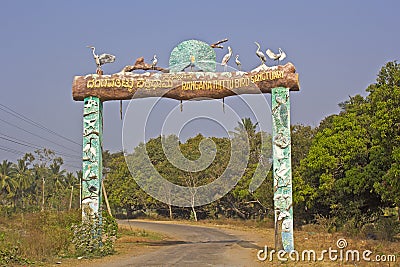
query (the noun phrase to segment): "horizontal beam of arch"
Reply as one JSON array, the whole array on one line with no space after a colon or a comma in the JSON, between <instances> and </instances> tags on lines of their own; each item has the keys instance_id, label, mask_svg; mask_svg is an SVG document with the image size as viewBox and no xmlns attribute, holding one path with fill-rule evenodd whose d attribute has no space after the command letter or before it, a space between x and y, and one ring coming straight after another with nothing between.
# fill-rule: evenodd
<instances>
[{"instance_id":1,"label":"horizontal beam of arch","mask_svg":"<svg viewBox=\"0 0 400 267\"><path fill-rule=\"evenodd\" d=\"M86 97L93 96L98 97L101 101L118 100L129 100L133 98L158 97L165 97L180 100L188 100L196 98L209 98L218 99L234 95L245 94L270 93L273 88L283 87L293 91L300 91L299 79L294 66L291 62L283 66L267 67L263 65L250 72L237 71L229 72L189 72L167 73L146 72L141 74L135 73L126 73L122 72L110 75L103 75L91 74L84 76L75 76L73 83L72 90L73 99L77 101L83 101Z\"/></svg>"}]
</instances>

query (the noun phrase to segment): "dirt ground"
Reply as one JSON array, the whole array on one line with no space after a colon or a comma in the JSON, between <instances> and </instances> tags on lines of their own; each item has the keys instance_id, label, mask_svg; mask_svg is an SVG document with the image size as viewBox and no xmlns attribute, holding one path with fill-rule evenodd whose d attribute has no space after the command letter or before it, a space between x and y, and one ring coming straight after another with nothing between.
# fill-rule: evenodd
<instances>
[{"instance_id":1,"label":"dirt ground","mask_svg":"<svg viewBox=\"0 0 400 267\"><path fill-rule=\"evenodd\" d=\"M273 259L271 262L268 257L265 261L257 260L257 251L267 246L269 253L274 246L274 230L271 228L262 228L234 223L199 222L199 223L166 221L161 223L168 224L174 224L195 225L220 230L224 232L238 237L242 240L249 240L257 247L250 250L243 250L243 246L240 246L236 243L227 248L223 256L232 261L249 264L239 264L236 266L349 266L400 267L400 242L390 242L374 240L364 240L348 238L339 233L321 233L311 228L300 231L295 231L295 249L300 253L305 250L315 250L317 259L323 250L338 250L337 243L339 239L345 239L347 246L343 250L345 254L347 250L357 250L361 252L369 250L373 253L369 256L370 262L362 261L344 261L337 260L333 261L329 259L328 254L325 254L324 259L320 261L300 261L296 262L282 261L278 261L277 254L273 254ZM156 251L179 240L178 236L168 236L161 234L157 240L152 240L146 237L131 236L125 235L118 239L115 246L116 250L116 254L102 258L96 259L60 259L60 264L52 263L47 266L77 266L81 267L98 266L112 266L117 262L126 262L133 257L151 253ZM395 262L380 262L376 261L376 255L383 256L393 255L397 258Z\"/></svg>"}]
</instances>

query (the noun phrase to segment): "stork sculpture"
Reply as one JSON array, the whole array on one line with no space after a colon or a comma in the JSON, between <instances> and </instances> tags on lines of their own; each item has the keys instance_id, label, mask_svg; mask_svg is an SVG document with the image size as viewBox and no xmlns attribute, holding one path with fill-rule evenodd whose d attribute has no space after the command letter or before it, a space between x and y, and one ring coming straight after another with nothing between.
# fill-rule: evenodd
<instances>
[{"instance_id":1,"label":"stork sculpture","mask_svg":"<svg viewBox=\"0 0 400 267\"><path fill-rule=\"evenodd\" d=\"M97 66L96 73L100 75L102 74L102 71L101 66L107 63L113 63L115 60L115 56L110 54L102 53L104 54L98 55L95 52L96 47L92 46L87 46L87 47L92 49L92 53L95 60L96 66Z\"/></svg>"},{"instance_id":2,"label":"stork sculpture","mask_svg":"<svg viewBox=\"0 0 400 267\"><path fill-rule=\"evenodd\" d=\"M156 66L158 62L158 60L156 54L153 56L152 63L152 68L154 69Z\"/></svg>"},{"instance_id":3,"label":"stork sculpture","mask_svg":"<svg viewBox=\"0 0 400 267\"><path fill-rule=\"evenodd\" d=\"M232 51L231 47L229 45L228 48L228 53L224 56L222 60L221 65L224 66L224 70L225 72L227 68L227 64L231 57L233 52Z\"/></svg>"},{"instance_id":4,"label":"stork sculpture","mask_svg":"<svg viewBox=\"0 0 400 267\"><path fill-rule=\"evenodd\" d=\"M255 44L256 44L258 48L256 52L256 54L259 58L260 59L262 64L264 64L266 61L266 57L262 51L260 51L260 46L258 42L255 42Z\"/></svg>"},{"instance_id":5,"label":"stork sculpture","mask_svg":"<svg viewBox=\"0 0 400 267\"><path fill-rule=\"evenodd\" d=\"M241 70L241 63L238 58L239 58L239 55L236 55L235 60L235 62L239 70L240 72Z\"/></svg>"},{"instance_id":6,"label":"stork sculpture","mask_svg":"<svg viewBox=\"0 0 400 267\"><path fill-rule=\"evenodd\" d=\"M266 53L269 58L275 61L278 60L278 63L286 58L286 53L280 48L279 47L279 52L280 53L276 54L269 49L266 50Z\"/></svg>"}]
</instances>

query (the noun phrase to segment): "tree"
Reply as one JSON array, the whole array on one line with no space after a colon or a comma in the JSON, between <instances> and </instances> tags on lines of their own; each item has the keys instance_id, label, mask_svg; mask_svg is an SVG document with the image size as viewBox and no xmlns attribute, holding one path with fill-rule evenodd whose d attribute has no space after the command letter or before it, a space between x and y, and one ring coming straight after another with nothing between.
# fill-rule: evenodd
<instances>
[{"instance_id":1,"label":"tree","mask_svg":"<svg viewBox=\"0 0 400 267\"><path fill-rule=\"evenodd\" d=\"M63 162L62 158L56 156L51 150L45 149L36 151L35 154L27 153L21 158L14 163L10 161L6 160L0 163L0 204L6 207L5 212L20 212L33 211L48 209L66 210L72 194L71 185L76 183L77 180L72 173L68 173L61 167Z\"/></svg>"},{"instance_id":2,"label":"tree","mask_svg":"<svg viewBox=\"0 0 400 267\"><path fill-rule=\"evenodd\" d=\"M331 125L324 128L317 133L306 158L301 161L299 171L294 175L299 175L296 180L298 182L303 182L308 185L304 187L303 197L306 201L306 207L310 209L311 214L320 214L326 216L336 216L343 222L351 217L358 216L362 214L366 216L378 211L379 204L380 204L378 196L373 188L374 180L377 176L372 176L367 167L369 160L369 153L368 149L371 145L371 140L366 127L369 123L369 118L366 114L360 115L353 111L343 111L340 115L332 118Z\"/></svg>"},{"instance_id":3,"label":"tree","mask_svg":"<svg viewBox=\"0 0 400 267\"><path fill-rule=\"evenodd\" d=\"M3 160L3 161L0 165L0 188L1 192L0 192L3 197L3 201L5 201L10 198L14 196L16 188L17 188L17 184L13 176L15 173L15 167L12 162L10 162L7 160Z\"/></svg>"},{"instance_id":4,"label":"tree","mask_svg":"<svg viewBox=\"0 0 400 267\"><path fill-rule=\"evenodd\" d=\"M63 189L66 183L65 177L66 171L67 170L61 169L62 159L58 160L56 160L51 163L49 167L50 173L52 177L56 192L57 191Z\"/></svg>"},{"instance_id":5,"label":"tree","mask_svg":"<svg viewBox=\"0 0 400 267\"><path fill-rule=\"evenodd\" d=\"M371 220L381 213L381 209L395 205L399 206L400 194L399 178L400 140L400 91L399 87L400 69L396 62L389 62L378 74L377 83L369 86L367 90L370 94L365 98L359 95L354 96L339 105L342 109L340 114L330 116L323 121L318 128L307 155L301 162L294 176L295 186L295 199L299 204L303 203L309 214L308 220L312 219L314 214L335 217L340 225L353 218L360 225L366 221Z\"/></svg>"},{"instance_id":6,"label":"tree","mask_svg":"<svg viewBox=\"0 0 400 267\"><path fill-rule=\"evenodd\" d=\"M253 124L253 123L250 118L243 118L242 118L240 123L239 121L239 128L243 128L249 135L250 136L254 136L256 132L256 127L257 129L258 122Z\"/></svg>"},{"instance_id":7,"label":"tree","mask_svg":"<svg viewBox=\"0 0 400 267\"><path fill-rule=\"evenodd\" d=\"M108 172L104 184L107 189L109 202L111 207L114 211L115 214L120 214L124 208L127 212L127 216L131 216L134 211L143 209L149 203L147 195L141 189L134 180L129 170L123 153L117 153L109 155L107 164L108 168ZM141 164L130 154L129 159L130 164Z\"/></svg>"},{"instance_id":8,"label":"tree","mask_svg":"<svg viewBox=\"0 0 400 267\"><path fill-rule=\"evenodd\" d=\"M400 213L399 209L400 205L400 64L395 61L389 62L380 70L376 83L369 86L367 90L370 94L367 96L368 106L368 113L371 117L371 132L373 143L371 150L371 169L374 169L377 175L381 178L375 182L374 187L381 195L383 200L388 202L388 205L393 205L397 207L398 213L398 218L400 221Z\"/></svg>"},{"instance_id":9,"label":"tree","mask_svg":"<svg viewBox=\"0 0 400 267\"><path fill-rule=\"evenodd\" d=\"M41 210L44 211L45 207L45 200L51 197L56 197L57 204L59 200L56 196L57 192L55 192L51 189L57 189L54 191L58 191L56 186L57 182L59 187L61 183L61 177L59 171L60 171L60 167L63 163L62 157L56 157L55 153L48 149L43 149L41 150L36 150L35 153L36 157L34 159L34 169L36 177L37 178L41 179L41 194L42 192ZM48 190L46 195L45 185L46 181L49 182Z\"/></svg>"},{"instance_id":10,"label":"tree","mask_svg":"<svg viewBox=\"0 0 400 267\"><path fill-rule=\"evenodd\" d=\"M292 125L291 128L291 145L292 165L293 171L300 165L300 161L306 157L313 141L316 130L310 126L300 125Z\"/></svg>"},{"instance_id":11,"label":"tree","mask_svg":"<svg viewBox=\"0 0 400 267\"><path fill-rule=\"evenodd\" d=\"M26 193L29 188L31 188L32 182L32 174L30 169L29 168L30 162L28 158L28 155L25 155L23 159L18 159L17 162L15 169L15 181L17 186L16 188L16 192L14 196L14 202L17 203L18 199L21 203L21 208L25 208L25 201Z\"/></svg>"}]
</instances>

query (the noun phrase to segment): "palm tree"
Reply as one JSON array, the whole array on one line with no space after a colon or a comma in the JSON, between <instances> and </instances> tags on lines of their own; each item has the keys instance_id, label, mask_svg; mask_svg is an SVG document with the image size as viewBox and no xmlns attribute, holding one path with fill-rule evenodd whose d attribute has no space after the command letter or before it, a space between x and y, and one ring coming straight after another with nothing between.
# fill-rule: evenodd
<instances>
[{"instance_id":1,"label":"palm tree","mask_svg":"<svg viewBox=\"0 0 400 267\"><path fill-rule=\"evenodd\" d=\"M66 170L61 170L61 164L59 164L55 162L53 162L49 167L50 171L56 190L57 191L64 188L66 182L65 177Z\"/></svg>"},{"instance_id":2,"label":"palm tree","mask_svg":"<svg viewBox=\"0 0 400 267\"><path fill-rule=\"evenodd\" d=\"M81 204L82 198L82 180L83 174L82 170L78 170L77 172L76 170L76 175L77 179L79 182L79 208L81 208L82 202Z\"/></svg>"},{"instance_id":3,"label":"palm tree","mask_svg":"<svg viewBox=\"0 0 400 267\"><path fill-rule=\"evenodd\" d=\"M44 210L44 192L42 192L44 189L44 181L41 174L42 172L39 166L37 165L36 164L32 170L33 187L32 185L33 192L35 205L36 204L39 207L41 207L41 210ZM42 198L42 202L41 200Z\"/></svg>"},{"instance_id":4,"label":"palm tree","mask_svg":"<svg viewBox=\"0 0 400 267\"><path fill-rule=\"evenodd\" d=\"M21 203L22 208L24 208L25 204L24 202L25 196L26 191L32 186L32 179L31 170L28 169L29 163L24 159L18 159L15 170L15 181L17 185L17 188L16 193L14 197L14 200L15 204L18 199L22 202Z\"/></svg>"},{"instance_id":5,"label":"palm tree","mask_svg":"<svg viewBox=\"0 0 400 267\"><path fill-rule=\"evenodd\" d=\"M5 198L12 198L15 193L15 191L17 187L16 183L14 179L15 169L12 162L10 162L7 160L3 160L3 161L0 165L0 194L5 196Z\"/></svg>"},{"instance_id":6,"label":"palm tree","mask_svg":"<svg viewBox=\"0 0 400 267\"><path fill-rule=\"evenodd\" d=\"M74 176L75 175L71 172L67 172L65 176L66 188L67 189L71 188L69 203L69 209L67 210L71 210L72 206L72 202L74 190L74 188L77 184L78 185L80 189L80 185L76 183L80 181Z\"/></svg>"},{"instance_id":7,"label":"palm tree","mask_svg":"<svg viewBox=\"0 0 400 267\"><path fill-rule=\"evenodd\" d=\"M54 193L53 195L55 199L57 210L59 210L61 205L60 206L62 199L62 190L65 188L66 184L65 175L66 171L65 170L61 170L61 165L62 163L59 164L58 162L54 161L53 162L49 167L50 173L50 177L54 186Z\"/></svg>"},{"instance_id":8,"label":"palm tree","mask_svg":"<svg viewBox=\"0 0 400 267\"><path fill-rule=\"evenodd\" d=\"M249 137L253 137L255 135L257 124L258 126L258 122L254 124L252 122L250 118L243 118L242 118L240 123L239 121L239 125L248 133Z\"/></svg>"}]
</instances>

